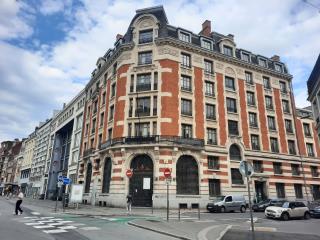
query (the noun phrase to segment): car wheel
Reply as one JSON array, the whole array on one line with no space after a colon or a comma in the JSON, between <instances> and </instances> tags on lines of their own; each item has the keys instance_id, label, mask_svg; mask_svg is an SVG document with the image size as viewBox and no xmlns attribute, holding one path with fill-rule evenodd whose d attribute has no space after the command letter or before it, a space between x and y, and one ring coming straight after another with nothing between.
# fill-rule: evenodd
<instances>
[{"instance_id":1,"label":"car wheel","mask_svg":"<svg viewBox=\"0 0 320 240\"><path fill-rule=\"evenodd\" d=\"M289 219L289 214L288 213L284 213L281 215L281 219L285 221L288 221Z\"/></svg>"},{"instance_id":2,"label":"car wheel","mask_svg":"<svg viewBox=\"0 0 320 240\"><path fill-rule=\"evenodd\" d=\"M225 213L226 211L225 207L223 205L220 210L221 213Z\"/></svg>"},{"instance_id":3,"label":"car wheel","mask_svg":"<svg viewBox=\"0 0 320 240\"><path fill-rule=\"evenodd\" d=\"M246 208L243 206L240 207L240 212L242 213L246 212Z\"/></svg>"},{"instance_id":4,"label":"car wheel","mask_svg":"<svg viewBox=\"0 0 320 240\"><path fill-rule=\"evenodd\" d=\"M310 216L311 217L309 212L306 212L304 215L304 219L308 220L309 218L310 220Z\"/></svg>"}]
</instances>

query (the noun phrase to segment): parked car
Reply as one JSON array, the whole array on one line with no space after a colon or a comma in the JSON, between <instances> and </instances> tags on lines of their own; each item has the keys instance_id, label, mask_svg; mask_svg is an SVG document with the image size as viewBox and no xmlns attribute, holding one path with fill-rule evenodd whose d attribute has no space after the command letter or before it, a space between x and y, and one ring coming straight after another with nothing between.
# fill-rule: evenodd
<instances>
[{"instance_id":1,"label":"parked car","mask_svg":"<svg viewBox=\"0 0 320 240\"><path fill-rule=\"evenodd\" d=\"M299 218L310 219L310 215L309 208L305 206L306 205L302 202L288 201L281 206L283 207L275 206L271 206L267 207L265 211L265 215L267 218L271 218L280 219L287 221L291 218Z\"/></svg>"},{"instance_id":2,"label":"parked car","mask_svg":"<svg viewBox=\"0 0 320 240\"><path fill-rule=\"evenodd\" d=\"M315 207L314 209L310 210L310 213L312 217L319 218L320 216L320 206Z\"/></svg>"},{"instance_id":3,"label":"parked car","mask_svg":"<svg viewBox=\"0 0 320 240\"><path fill-rule=\"evenodd\" d=\"M213 202L207 204L207 210L210 212L223 212L236 211L245 212L246 210L246 202L244 196L238 195L229 195L225 196L220 196L213 200Z\"/></svg>"},{"instance_id":4,"label":"parked car","mask_svg":"<svg viewBox=\"0 0 320 240\"><path fill-rule=\"evenodd\" d=\"M286 200L274 199L268 199L263 201L262 201L253 205L252 207L253 211L257 212L260 211L265 211L266 208L270 206L282 206L285 201L286 203Z\"/></svg>"}]
</instances>

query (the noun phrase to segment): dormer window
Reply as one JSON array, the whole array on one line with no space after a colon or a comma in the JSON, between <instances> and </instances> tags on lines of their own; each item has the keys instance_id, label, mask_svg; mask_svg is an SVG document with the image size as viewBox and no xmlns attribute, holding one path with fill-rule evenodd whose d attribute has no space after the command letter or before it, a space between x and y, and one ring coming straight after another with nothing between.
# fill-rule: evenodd
<instances>
[{"instance_id":1,"label":"dormer window","mask_svg":"<svg viewBox=\"0 0 320 240\"><path fill-rule=\"evenodd\" d=\"M153 29L148 29L150 30L144 30L139 32L139 44L148 43L153 41Z\"/></svg>"},{"instance_id":2,"label":"dormer window","mask_svg":"<svg viewBox=\"0 0 320 240\"><path fill-rule=\"evenodd\" d=\"M265 67L267 67L267 61L265 59L259 58L258 62L260 66Z\"/></svg>"},{"instance_id":3,"label":"dormer window","mask_svg":"<svg viewBox=\"0 0 320 240\"><path fill-rule=\"evenodd\" d=\"M282 72L282 66L279 64L275 64L275 70L279 72Z\"/></svg>"},{"instance_id":4,"label":"dormer window","mask_svg":"<svg viewBox=\"0 0 320 240\"><path fill-rule=\"evenodd\" d=\"M223 48L223 52L224 54L232 57L233 55L233 51L232 47L224 45Z\"/></svg>"},{"instance_id":5,"label":"dormer window","mask_svg":"<svg viewBox=\"0 0 320 240\"><path fill-rule=\"evenodd\" d=\"M201 43L203 48L210 50L212 50L212 42L211 41L202 39Z\"/></svg>"},{"instance_id":6,"label":"dormer window","mask_svg":"<svg viewBox=\"0 0 320 240\"><path fill-rule=\"evenodd\" d=\"M242 51L241 55L241 59L247 62L250 62L250 55L247 53L243 53Z\"/></svg>"},{"instance_id":7,"label":"dormer window","mask_svg":"<svg viewBox=\"0 0 320 240\"><path fill-rule=\"evenodd\" d=\"M179 31L179 38L181 41L188 42L190 43L191 41L191 35L190 34L185 32Z\"/></svg>"}]
</instances>

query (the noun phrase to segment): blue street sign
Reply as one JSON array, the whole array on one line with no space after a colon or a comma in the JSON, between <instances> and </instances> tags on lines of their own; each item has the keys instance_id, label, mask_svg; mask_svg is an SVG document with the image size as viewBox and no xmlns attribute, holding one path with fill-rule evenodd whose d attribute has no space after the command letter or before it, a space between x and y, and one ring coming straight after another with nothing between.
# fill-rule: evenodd
<instances>
[{"instance_id":1,"label":"blue street sign","mask_svg":"<svg viewBox=\"0 0 320 240\"><path fill-rule=\"evenodd\" d=\"M65 176L58 176L58 181L61 182L63 181L64 177Z\"/></svg>"},{"instance_id":2,"label":"blue street sign","mask_svg":"<svg viewBox=\"0 0 320 240\"><path fill-rule=\"evenodd\" d=\"M65 185L69 185L71 182L70 178L64 178L63 181L64 186Z\"/></svg>"}]
</instances>

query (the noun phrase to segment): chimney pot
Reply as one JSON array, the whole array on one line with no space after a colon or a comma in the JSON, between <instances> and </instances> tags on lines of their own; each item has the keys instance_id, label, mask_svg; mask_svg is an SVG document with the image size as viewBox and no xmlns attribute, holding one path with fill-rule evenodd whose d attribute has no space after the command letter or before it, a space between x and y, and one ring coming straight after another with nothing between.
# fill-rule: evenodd
<instances>
[{"instance_id":1,"label":"chimney pot","mask_svg":"<svg viewBox=\"0 0 320 240\"><path fill-rule=\"evenodd\" d=\"M274 61L278 61L279 63L280 59L280 56L276 55L275 55L270 58Z\"/></svg>"},{"instance_id":2,"label":"chimney pot","mask_svg":"<svg viewBox=\"0 0 320 240\"><path fill-rule=\"evenodd\" d=\"M207 20L205 20L202 25L202 29L200 33L202 35L208 37L210 37L211 33L211 21Z\"/></svg>"},{"instance_id":3,"label":"chimney pot","mask_svg":"<svg viewBox=\"0 0 320 240\"><path fill-rule=\"evenodd\" d=\"M119 34L117 34L116 37L116 41L117 41L121 38L123 38L123 35Z\"/></svg>"}]
</instances>

